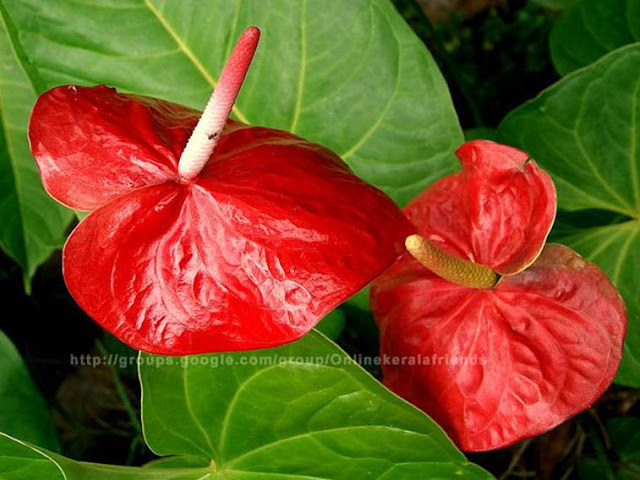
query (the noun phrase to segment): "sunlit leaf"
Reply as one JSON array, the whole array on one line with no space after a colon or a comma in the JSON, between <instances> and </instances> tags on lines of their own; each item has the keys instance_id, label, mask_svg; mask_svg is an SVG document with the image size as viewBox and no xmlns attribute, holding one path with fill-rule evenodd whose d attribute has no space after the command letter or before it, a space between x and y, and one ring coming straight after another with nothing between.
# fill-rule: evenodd
<instances>
[{"instance_id":1,"label":"sunlit leaf","mask_svg":"<svg viewBox=\"0 0 640 480\"><path fill-rule=\"evenodd\" d=\"M491 475L467 461L438 426L423 413L394 395L352 361L344 352L319 333L312 332L299 341L275 349L183 357L169 357L141 354L139 361L142 387L142 416L145 438L152 451L163 457L143 467L122 467L76 462L0 434L0 478L11 480L204 480L234 479L239 480L409 480L492 479Z\"/></svg>"},{"instance_id":2,"label":"sunlit leaf","mask_svg":"<svg viewBox=\"0 0 640 480\"><path fill-rule=\"evenodd\" d=\"M17 41L18 31L0 1L0 215L2 222L0 229L0 246L23 267L25 275L25 284L29 289L30 281L36 269L54 250L62 245L66 228L73 216L70 212L49 198L42 187L35 162L29 150L27 135L27 124L31 107L38 93L44 91L44 83Z\"/></svg>"},{"instance_id":3,"label":"sunlit leaf","mask_svg":"<svg viewBox=\"0 0 640 480\"><path fill-rule=\"evenodd\" d=\"M446 84L429 52L387 0L361 0L318 2L301 0L236 0L135 0L76 1L2 0L19 34L19 41L47 86L70 83L89 84L104 83L122 90L160 97L202 109L234 41L247 25L257 25L263 32L261 45L238 102L234 115L242 121L289 130L335 150L365 179L380 187L402 204L428 184L456 167L451 153L463 140Z\"/></svg>"},{"instance_id":4,"label":"sunlit leaf","mask_svg":"<svg viewBox=\"0 0 640 480\"><path fill-rule=\"evenodd\" d=\"M240 479L264 477L301 479L412 479L489 478L488 474L467 462L438 427L425 415L391 393L350 360L341 350L316 332L292 344L269 350L176 358L142 354L140 372L143 391L143 423L146 440L155 454L197 457L216 465L216 471Z\"/></svg>"}]
</instances>

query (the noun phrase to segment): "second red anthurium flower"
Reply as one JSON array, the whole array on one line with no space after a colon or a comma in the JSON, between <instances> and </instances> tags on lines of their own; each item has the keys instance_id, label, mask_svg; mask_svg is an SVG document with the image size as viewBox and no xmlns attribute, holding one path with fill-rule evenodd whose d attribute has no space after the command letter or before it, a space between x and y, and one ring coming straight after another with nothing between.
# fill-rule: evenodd
<instances>
[{"instance_id":1,"label":"second red anthurium flower","mask_svg":"<svg viewBox=\"0 0 640 480\"><path fill-rule=\"evenodd\" d=\"M311 329L320 319L390 265L403 250L402 242L411 226L386 195L357 178L343 161L329 150L285 132L227 120L257 45L260 32L252 27L242 35L203 114L162 100L124 94L105 87L57 87L38 98L29 124L29 138L46 189L53 198L74 209L91 212L72 233L63 252L64 277L72 296L91 317L130 346L150 352L175 355L264 348L296 340Z\"/></svg>"},{"instance_id":2,"label":"second red anthurium flower","mask_svg":"<svg viewBox=\"0 0 640 480\"><path fill-rule=\"evenodd\" d=\"M626 326L626 311L622 299L601 270L564 246L544 243L554 221L556 206L555 190L551 179L524 152L488 141L472 141L458 149L463 171L440 180L412 201L404 211L418 232L406 238L407 253L374 282L371 292L372 309L381 331L384 381L387 386L431 415L465 451L494 450L542 433L590 406L612 382L621 358Z\"/></svg>"}]
</instances>

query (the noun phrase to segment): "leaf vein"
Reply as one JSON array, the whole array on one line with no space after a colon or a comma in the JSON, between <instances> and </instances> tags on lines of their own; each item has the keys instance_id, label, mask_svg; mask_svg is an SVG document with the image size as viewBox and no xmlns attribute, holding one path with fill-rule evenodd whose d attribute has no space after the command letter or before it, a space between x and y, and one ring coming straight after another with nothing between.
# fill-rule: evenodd
<instances>
[{"instance_id":1,"label":"leaf vein","mask_svg":"<svg viewBox=\"0 0 640 480\"><path fill-rule=\"evenodd\" d=\"M217 81L205 67L203 64L185 42L178 34L167 19L157 7L149 0L142 0L147 8L155 17L161 25L172 38L194 66L212 88L216 87ZM239 120L244 123L249 123L248 119L244 115L237 106L233 106L233 111Z\"/></svg>"}]
</instances>

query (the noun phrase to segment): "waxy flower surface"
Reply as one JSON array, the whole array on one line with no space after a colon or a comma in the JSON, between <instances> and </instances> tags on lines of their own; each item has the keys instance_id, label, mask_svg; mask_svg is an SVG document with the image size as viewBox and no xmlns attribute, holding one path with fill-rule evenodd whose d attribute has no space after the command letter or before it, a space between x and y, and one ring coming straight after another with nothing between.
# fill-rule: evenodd
<instances>
[{"instance_id":1,"label":"waxy flower surface","mask_svg":"<svg viewBox=\"0 0 640 480\"><path fill-rule=\"evenodd\" d=\"M241 38L204 113L161 100L119 93L109 87L58 86L37 99L30 122L29 137L45 188L53 198L74 209L91 212L72 233L63 250L64 277L69 290L80 306L104 328L135 348L156 353L177 355L271 347L292 341L309 331L321 318L375 277L401 253L403 240L411 226L386 195L356 177L337 154L287 132L226 121L258 42L258 29L249 29Z\"/></svg>"},{"instance_id":2,"label":"waxy flower surface","mask_svg":"<svg viewBox=\"0 0 640 480\"><path fill-rule=\"evenodd\" d=\"M556 199L552 181L524 152L488 141L472 141L458 149L463 171L440 180L412 201L404 211L419 234L407 237L407 252L372 285L371 296L372 309L381 331L381 354L390 361L383 363L384 384L431 415L465 451L478 451L499 448L542 433L590 406L612 382L621 358L626 326L625 303L603 273L564 245L544 244L555 217Z\"/></svg>"}]
</instances>

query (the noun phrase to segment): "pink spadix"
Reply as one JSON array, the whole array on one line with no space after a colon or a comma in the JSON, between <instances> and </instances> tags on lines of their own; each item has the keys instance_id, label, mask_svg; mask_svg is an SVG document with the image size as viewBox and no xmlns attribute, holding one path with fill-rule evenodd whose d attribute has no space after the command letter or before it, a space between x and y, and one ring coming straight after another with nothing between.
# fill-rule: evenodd
<instances>
[{"instance_id":1,"label":"pink spadix","mask_svg":"<svg viewBox=\"0 0 640 480\"><path fill-rule=\"evenodd\" d=\"M223 70L213 93L180 158L178 169L181 178L185 180L191 180L199 174L208 161L220 139L222 130L227 122L258 45L261 31L256 27L249 27L242 34L232 52L228 61Z\"/></svg>"}]
</instances>

